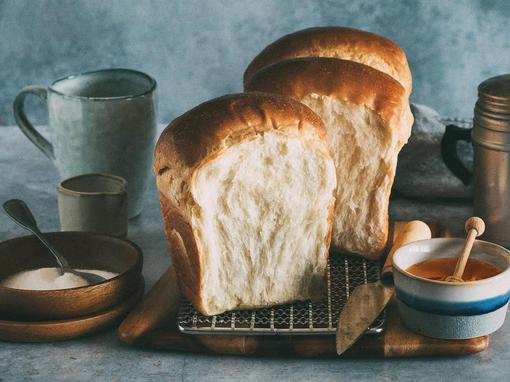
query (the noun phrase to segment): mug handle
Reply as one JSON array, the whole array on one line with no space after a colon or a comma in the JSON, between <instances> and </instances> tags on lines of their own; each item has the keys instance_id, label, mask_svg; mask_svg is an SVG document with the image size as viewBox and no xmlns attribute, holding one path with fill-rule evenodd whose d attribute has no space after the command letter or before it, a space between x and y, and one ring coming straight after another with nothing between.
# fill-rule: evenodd
<instances>
[{"instance_id":1,"label":"mug handle","mask_svg":"<svg viewBox=\"0 0 510 382\"><path fill-rule=\"evenodd\" d=\"M14 101L13 105L14 117L20 129L34 145L38 148L50 159L54 160L55 158L52 144L36 130L34 126L30 122L27 117L24 110L24 102L26 97L31 94L37 95L37 96L46 101L47 97L47 91L46 87L39 85L32 85L25 87L19 92Z\"/></svg>"},{"instance_id":2,"label":"mug handle","mask_svg":"<svg viewBox=\"0 0 510 382\"><path fill-rule=\"evenodd\" d=\"M455 125L447 125L441 141L441 155L444 162L448 169L458 178L462 181L465 186L470 185L473 173L467 169L460 159L457 152L457 144L460 139L467 142L471 142L471 129L462 128Z\"/></svg>"}]
</instances>

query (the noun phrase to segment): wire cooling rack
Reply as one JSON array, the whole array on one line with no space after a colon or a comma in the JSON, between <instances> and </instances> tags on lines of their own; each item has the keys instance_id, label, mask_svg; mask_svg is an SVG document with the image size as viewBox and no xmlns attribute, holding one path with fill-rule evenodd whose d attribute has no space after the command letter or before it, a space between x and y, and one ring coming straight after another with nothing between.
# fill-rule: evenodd
<instances>
[{"instance_id":1,"label":"wire cooling rack","mask_svg":"<svg viewBox=\"0 0 510 382\"><path fill-rule=\"evenodd\" d=\"M353 290L363 283L374 282L379 279L380 269L380 262L367 260L357 257L331 254L327 270L327 284L326 295L322 301L316 302L307 301L261 309L253 310L234 311L212 316L202 316L185 298L181 304L178 319L178 326L182 332L190 334L224 334L251 335L286 334L331 334L335 333L340 312ZM384 326L384 312L366 332L371 333L380 333Z\"/></svg>"}]
</instances>

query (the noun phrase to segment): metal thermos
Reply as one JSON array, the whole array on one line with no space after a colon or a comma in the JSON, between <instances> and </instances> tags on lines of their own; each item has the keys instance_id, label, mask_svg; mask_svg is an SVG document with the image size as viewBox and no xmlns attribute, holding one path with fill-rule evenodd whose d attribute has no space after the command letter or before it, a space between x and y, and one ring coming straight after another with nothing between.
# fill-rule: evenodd
<instances>
[{"instance_id":1,"label":"metal thermos","mask_svg":"<svg viewBox=\"0 0 510 382\"><path fill-rule=\"evenodd\" d=\"M510 73L488 79L480 84L478 88L478 100L475 105L472 136L474 151L474 214L485 220L486 228L484 239L498 243L506 247L510 247Z\"/></svg>"}]
</instances>

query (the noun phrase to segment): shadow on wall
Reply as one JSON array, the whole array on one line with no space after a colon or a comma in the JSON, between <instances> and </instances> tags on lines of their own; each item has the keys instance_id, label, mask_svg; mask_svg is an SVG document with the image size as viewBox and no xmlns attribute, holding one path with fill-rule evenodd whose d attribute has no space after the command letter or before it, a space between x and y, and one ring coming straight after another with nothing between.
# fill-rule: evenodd
<instances>
[{"instance_id":1,"label":"shadow on wall","mask_svg":"<svg viewBox=\"0 0 510 382\"><path fill-rule=\"evenodd\" d=\"M156 78L159 84L159 120L166 122L204 100L226 93L240 91L243 71L252 58L266 45L282 35L306 27L324 25L344 25L364 29L387 36L401 45L407 53L414 78L413 101L430 105L445 115L471 117L476 95L476 85L485 78L510 71L508 64L510 57L510 1L504 0L487 2L482 0L446 1L437 0L411 1L390 0L385 2L365 0L314 1L310 0L290 1L249 0L245 1L145 1L129 0L73 2L20 0L0 3L0 84L0 124L13 124L12 103L16 93L23 86L34 83L48 84L53 80L71 73L107 67L127 67L142 70ZM28 100L27 110L36 109L34 119L40 124L47 120L39 100Z\"/></svg>"}]
</instances>

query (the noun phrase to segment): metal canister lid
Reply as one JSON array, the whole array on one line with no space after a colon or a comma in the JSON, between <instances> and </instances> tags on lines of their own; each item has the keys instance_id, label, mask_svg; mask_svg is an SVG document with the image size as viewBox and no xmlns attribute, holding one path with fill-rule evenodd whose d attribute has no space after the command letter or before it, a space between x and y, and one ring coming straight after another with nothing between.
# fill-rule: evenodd
<instances>
[{"instance_id":1,"label":"metal canister lid","mask_svg":"<svg viewBox=\"0 0 510 382\"><path fill-rule=\"evenodd\" d=\"M474 121L474 130L478 130L477 136L488 134L494 135L488 132L484 133L479 129L488 129L497 132L510 133L510 74L505 74L488 79L482 82L478 87L478 100L475 106ZM500 137L499 140L510 141L509 137Z\"/></svg>"},{"instance_id":2,"label":"metal canister lid","mask_svg":"<svg viewBox=\"0 0 510 382\"><path fill-rule=\"evenodd\" d=\"M510 73L490 78L482 82L478 87L478 91L479 97L498 103L510 104Z\"/></svg>"},{"instance_id":3,"label":"metal canister lid","mask_svg":"<svg viewBox=\"0 0 510 382\"><path fill-rule=\"evenodd\" d=\"M504 75L497 76L486 80L481 83L478 88L478 101L476 106L483 114L487 114L487 117L494 118L499 120L510 121L510 74L506 74Z\"/></svg>"},{"instance_id":4,"label":"metal canister lid","mask_svg":"<svg viewBox=\"0 0 510 382\"><path fill-rule=\"evenodd\" d=\"M478 100L476 103L474 111L474 127L472 137L474 143L491 149L503 151L510 151L510 74L505 74L488 79L482 82L478 87Z\"/></svg>"}]
</instances>

